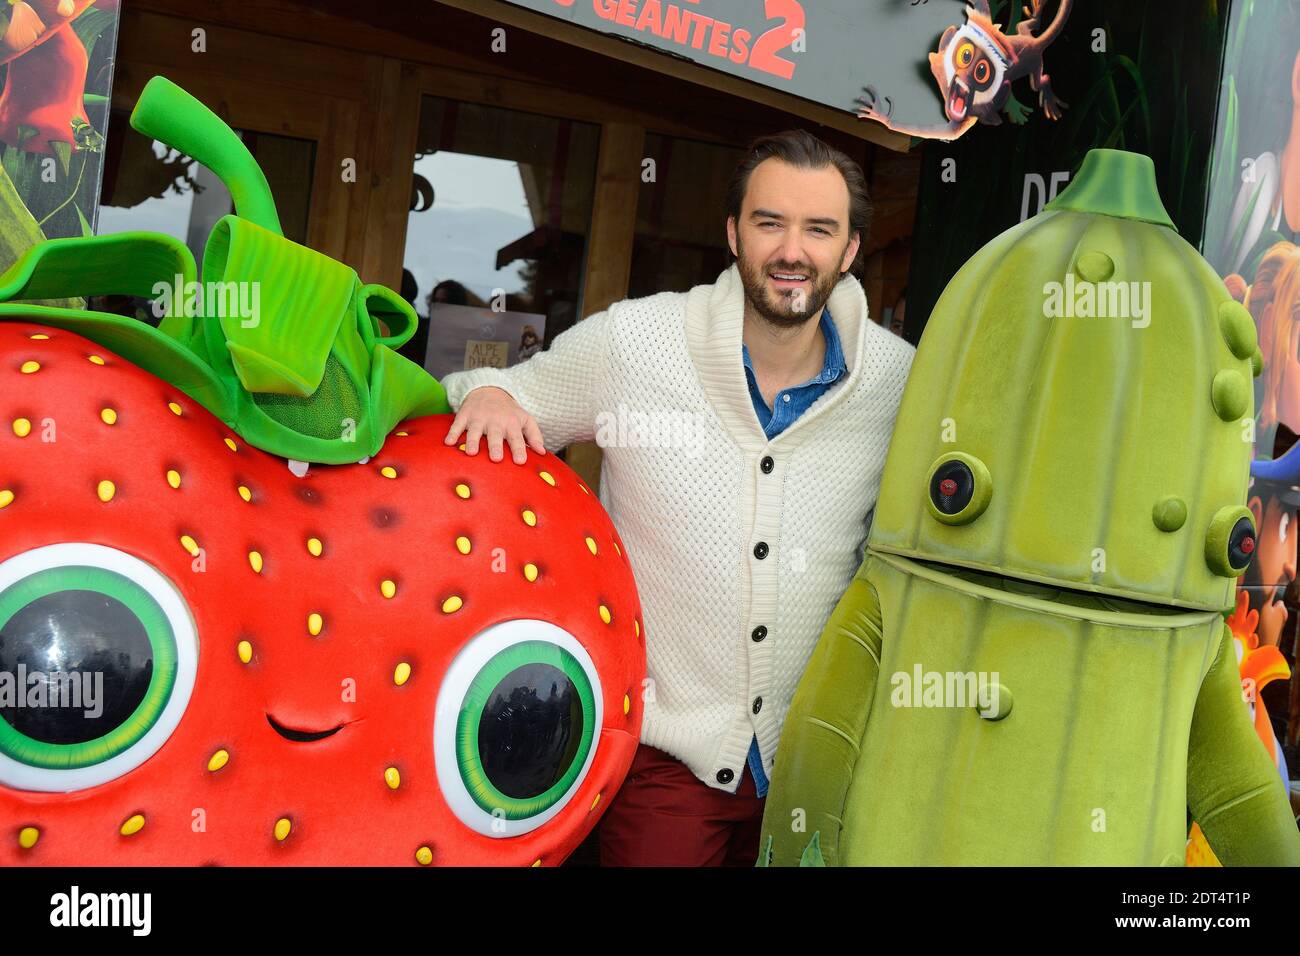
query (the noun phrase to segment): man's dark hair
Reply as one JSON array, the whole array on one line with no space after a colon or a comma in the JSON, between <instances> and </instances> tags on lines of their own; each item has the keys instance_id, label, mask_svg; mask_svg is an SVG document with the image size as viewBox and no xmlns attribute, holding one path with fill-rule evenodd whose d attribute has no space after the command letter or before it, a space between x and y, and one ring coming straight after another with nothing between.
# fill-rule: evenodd
<instances>
[{"instance_id":1,"label":"man's dark hair","mask_svg":"<svg viewBox=\"0 0 1300 956\"><path fill-rule=\"evenodd\" d=\"M804 130L796 129L760 137L752 142L733 174L726 197L727 216L735 218L738 224L744 196L753 170L766 159L775 158L799 168L818 169L833 166L839 171L847 186L849 194L849 232L858 231L861 241L857 254L850 266L850 272L858 275L863 260L872 211L865 177L860 166L847 155Z\"/></svg>"}]
</instances>

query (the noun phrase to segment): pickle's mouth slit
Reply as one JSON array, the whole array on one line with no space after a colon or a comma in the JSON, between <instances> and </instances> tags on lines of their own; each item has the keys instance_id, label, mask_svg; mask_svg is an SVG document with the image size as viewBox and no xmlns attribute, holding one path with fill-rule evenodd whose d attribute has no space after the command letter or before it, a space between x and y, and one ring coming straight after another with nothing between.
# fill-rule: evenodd
<instances>
[{"instance_id":1,"label":"pickle's mouth slit","mask_svg":"<svg viewBox=\"0 0 1300 956\"><path fill-rule=\"evenodd\" d=\"M330 737L342 729L343 724L321 731L311 731L287 727L276 721L268 712L267 719L272 728L282 737L293 742L312 742Z\"/></svg>"}]
</instances>

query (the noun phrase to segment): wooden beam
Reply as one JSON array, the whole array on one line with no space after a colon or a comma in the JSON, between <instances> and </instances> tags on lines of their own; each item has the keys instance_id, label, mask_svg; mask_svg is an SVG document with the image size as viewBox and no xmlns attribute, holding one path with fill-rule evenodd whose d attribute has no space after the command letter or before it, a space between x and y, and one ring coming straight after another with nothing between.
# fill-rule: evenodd
<instances>
[{"instance_id":1,"label":"wooden beam","mask_svg":"<svg viewBox=\"0 0 1300 956\"><path fill-rule=\"evenodd\" d=\"M645 128L630 124L610 123L603 126L598 156L591 228L587 242L586 265L583 286L582 314L584 318L604 310L627 296L640 186L641 163L644 156ZM596 443L579 443L569 447L565 460L594 490L599 488L602 452Z\"/></svg>"}]
</instances>

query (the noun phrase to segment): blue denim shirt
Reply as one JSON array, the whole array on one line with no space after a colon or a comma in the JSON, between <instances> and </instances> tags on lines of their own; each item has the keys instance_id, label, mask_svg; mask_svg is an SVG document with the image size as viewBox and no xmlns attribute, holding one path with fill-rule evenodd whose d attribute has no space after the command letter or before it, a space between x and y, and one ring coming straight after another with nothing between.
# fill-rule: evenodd
<instances>
[{"instance_id":1,"label":"blue denim shirt","mask_svg":"<svg viewBox=\"0 0 1300 956\"><path fill-rule=\"evenodd\" d=\"M818 400L847 370L840 339L827 307L823 311L819 326L825 340L825 361L820 373L805 383L782 390L775 396L775 409L769 409L758 387L747 347L742 344L742 354L750 396L759 422L769 440L777 436L792 424ZM770 783L762 766L761 756L756 737L752 740L747 760L747 766L755 782L757 796L765 797Z\"/></svg>"}]
</instances>

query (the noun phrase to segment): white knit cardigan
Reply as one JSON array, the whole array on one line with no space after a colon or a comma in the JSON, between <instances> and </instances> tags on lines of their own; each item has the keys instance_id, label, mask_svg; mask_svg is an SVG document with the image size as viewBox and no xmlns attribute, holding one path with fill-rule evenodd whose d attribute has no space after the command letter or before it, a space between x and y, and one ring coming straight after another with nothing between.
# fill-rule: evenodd
<instances>
[{"instance_id":1,"label":"white knit cardigan","mask_svg":"<svg viewBox=\"0 0 1300 956\"><path fill-rule=\"evenodd\" d=\"M600 497L627 547L643 607L648 664L642 741L677 757L709 786L734 792L741 779L752 737L756 736L769 775L783 722L796 687L826 621L860 563L892 428L914 349L870 320L863 289L852 276L840 280L828 303L844 348L848 373L782 434L768 441L751 404L742 359L743 289L734 264L712 285L617 303L556 337L550 349L510 369L481 369L448 375L444 383L453 409L476 387L491 385L507 390L538 421L548 450L596 439L604 449Z\"/></svg>"}]
</instances>

